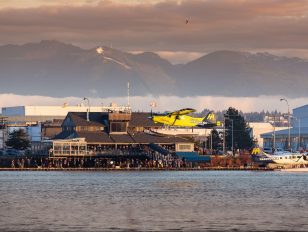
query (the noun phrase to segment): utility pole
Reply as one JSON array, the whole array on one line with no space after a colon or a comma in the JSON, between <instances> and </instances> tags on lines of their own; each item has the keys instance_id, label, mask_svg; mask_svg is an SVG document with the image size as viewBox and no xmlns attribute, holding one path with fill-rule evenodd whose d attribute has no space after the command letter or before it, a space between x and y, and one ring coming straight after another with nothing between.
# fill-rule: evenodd
<instances>
[{"instance_id":1,"label":"utility pole","mask_svg":"<svg viewBox=\"0 0 308 232\"><path fill-rule=\"evenodd\" d=\"M274 129L273 134L273 147L274 151L272 152L275 152L276 148L276 140L275 129L276 125L275 127L276 119L276 115L274 115L274 119L273 128Z\"/></svg>"},{"instance_id":2,"label":"utility pole","mask_svg":"<svg viewBox=\"0 0 308 232\"><path fill-rule=\"evenodd\" d=\"M86 97L85 96L83 100L87 100L88 102L87 116L87 121L89 122L90 121L89 117L90 111L90 103L88 98Z\"/></svg>"},{"instance_id":3,"label":"utility pole","mask_svg":"<svg viewBox=\"0 0 308 232\"><path fill-rule=\"evenodd\" d=\"M130 82L127 82L127 89L128 103L128 109L130 106Z\"/></svg>"},{"instance_id":4,"label":"utility pole","mask_svg":"<svg viewBox=\"0 0 308 232\"><path fill-rule=\"evenodd\" d=\"M280 99L280 101L285 101L287 103L288 111L288 131L289 129L288 134L288 150L291 151L291 141L290 136L291 138L290 133L290 112L288 100L284 98Z\"/></svg>"},{"instance_id":5,"label":"utility pole","mask_svg":"<svg viewBox=\"0 0 308 232\"><path fill-rule=\"evenodd\" d=\"M225 115L224 115L223 130L223 153L225 156L225 152L226 140L225 142L226 138L225 133L226 135L225 131L226 129L225 124L226 120L225 119Z\"/></svg>"},{"instance_id":6,"label":"utility pole","mask_svg":"<svg viewBox=\"0 0 308 232\"><path fill-rule=\"evenodd\" d=\"M213 153L213 128L211 131L211 137L210 135L211 142L210 146L211 152L211 156Z\"/></svg>"},{"instance_id":7,"label":"utility pole","mask_svg":"<svg viewBox=\"0 0 308 232\"><path fill-rule=\"evenodd\" d=\"M233 123L233 119L230 119L232 123L232 155L234 155L234 141L233 130L234 132L233 125L234 127Z\"/></svg>"},{"instance_id":8,"label":"utility pole","mask_svg":"<svg viewBox=\"0 0 308 232\"><path fill-rule=\"evenodd\" d=\"M299 126L299 143L298 141L299 145L299 150L301 147L301 120L302 119L298 118Z\"/></svg>"},{"instance_id":9,"label":"utility pole","mask_svg":"<svg viewBox=\"0 0 308 232\"><path fill-rule=\"evenodd\" d=\"M298 121L298 140L297 144L298 150L300 149L301 145L301 119L294 116L291 117L295 119Z\"/></svg>"},{"instance_id":10,"label":"utility pole","mask_svg":"<svg viewBox=\"0 0 308 232\"><path fill-rule=\"evenodd\" d=\"M234 155L234 120L229 117L233 116L231 115L224 114L224 142L225 140L225 129L226 131L225 127L226 117L228 117L227 119L231 121L231 143L232 155ZM224 152L225 150L225 145L224 147ZM224 145L226 144L225 142Z\"/></svg>"}]
</instances>

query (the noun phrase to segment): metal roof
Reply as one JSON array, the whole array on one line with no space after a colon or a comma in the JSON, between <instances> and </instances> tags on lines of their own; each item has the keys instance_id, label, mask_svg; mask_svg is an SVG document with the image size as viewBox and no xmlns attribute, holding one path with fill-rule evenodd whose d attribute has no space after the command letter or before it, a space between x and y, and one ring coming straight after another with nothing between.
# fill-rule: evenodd
<instances>
[{"instance_id":1,"label":"metal roof","mask_svg":"<svg viewBox=\"0 0 308 232\"><path fill-rule=\"evenodd\" d=\"M289 131L288 129L284 129L284 130L275 131L275 136L278 137L287 137L289 133ZM299 127L292 127L294 128L290 128L290 135L293 137L298 137L299 133ZM300 135L303 136L307 136L308 138L308 127L301 127L300 130ZM260 135L262 139L263 138L270 138L272 137L274 132L272 131L273 132L264 133Z\"/></svg>"}]
</instances>

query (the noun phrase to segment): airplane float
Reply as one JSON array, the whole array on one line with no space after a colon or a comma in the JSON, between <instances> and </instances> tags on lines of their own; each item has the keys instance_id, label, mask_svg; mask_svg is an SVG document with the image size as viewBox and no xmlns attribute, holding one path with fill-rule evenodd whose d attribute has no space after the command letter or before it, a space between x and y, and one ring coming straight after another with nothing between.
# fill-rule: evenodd
<instances>
[{"instance_id":1,"label":"airplane float","mask_svg":"<svg viewBox=\"0 0 308 232\"><path fill-rule=\"evenodd\" d=\"M195 117L189 116L187 115L196 111L195 109L187 108L179 110L170 113L162 114L151 114L150 120L151 119L152 119L154 123L160 123L171 126L184 127L191 127L208 128L212 128L217 126L221 126L221 122L216 120L216 116L213 111L209 112L206 117L203 118L199 117Z\"/></svg>"}]
</instances>

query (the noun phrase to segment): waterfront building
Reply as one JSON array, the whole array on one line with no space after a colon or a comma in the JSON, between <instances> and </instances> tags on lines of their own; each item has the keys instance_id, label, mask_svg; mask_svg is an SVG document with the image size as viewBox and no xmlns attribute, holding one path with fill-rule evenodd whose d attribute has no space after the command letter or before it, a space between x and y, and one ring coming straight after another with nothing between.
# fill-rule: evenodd
<instances>
[{"instance_id":1,"label":"waterfront building","mask_svg":"<svg viewBox=\"0 0 308 232\"><path fill-rule=\"evenodd\" d=\"M291 123L290 134L290 142L292 150L308 150L308 104L300 107L293 109L293 113L291 116L290 125ZM289 129L287 127L282 130L277 131L273 131L261 134L261 138L263 138L263 147L269 148L274 147L274 142L276 147L284 149L287 149L288 145Z\"/></svg>"},{"instance_id":2,"label":"waterfront building","mask_svg":"<svg viewBox=\"0 0 308 232\"><path fill-rule=\"evenodd\" d=\"M200 157L194 150L194 142L190 139L172 135L164 135L154 132L164 125L154 123L149 117L151 113L144 113L121 111L111 111L109 112L92 112L88 114L84 112L69 112L64 120L62 124L62 132L58 134L52 142L51 157L76 157L84 156L109 157L113 156L122 157L144 156L150 158L154 155L174 155L194 161L209 161L209 157Z\"/></svg>"},{"instance_id":3,"label":"waterfront building","mask_svg":"<svg viewBox=\"0 0 308 232\"><path fill-rule=\"evenodd\" d=\"M69 112L86 112L89 110L92 112L106 112L110 110L122 110L126 108L122 106L118 106L114 104L109 106L91 106L90 108L81 104L74 106L70 106L66 103L61 106L26 106L4 107L2 109L2 116L6 118L6 134L8 134L15 130L22 129L26 131L32 144L36 146L40 142L44 140L49 139L53 137L62 131L61 125L63 120ZM0 136L5 132L0 128ZM5 142L5 139L2 140Z\"/></svg>"}]
</instances>

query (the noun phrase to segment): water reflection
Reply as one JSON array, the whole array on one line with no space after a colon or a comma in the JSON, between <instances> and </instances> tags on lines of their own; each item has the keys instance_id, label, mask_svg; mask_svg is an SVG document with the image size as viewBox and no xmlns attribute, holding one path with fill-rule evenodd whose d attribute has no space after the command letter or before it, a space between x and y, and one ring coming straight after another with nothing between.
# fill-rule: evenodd
<instances>
[{"instance_id":1,"label":"water reflection","mask_svg":"<svg viewBox=\"0 0 308 232\"><path fill-rule=\"evenodd\" d=\"M18 231L22 230L33 231L107 231L111 230L118 231L132 230L143 231L168 230L211 230L216 231L229 230L285 230L308 231L308 225L308 189L307 185L308 175L270 172L230 172L224 171L186 172L58 172L0 172L0 230Z\"/></svg>"}]
</instances>

